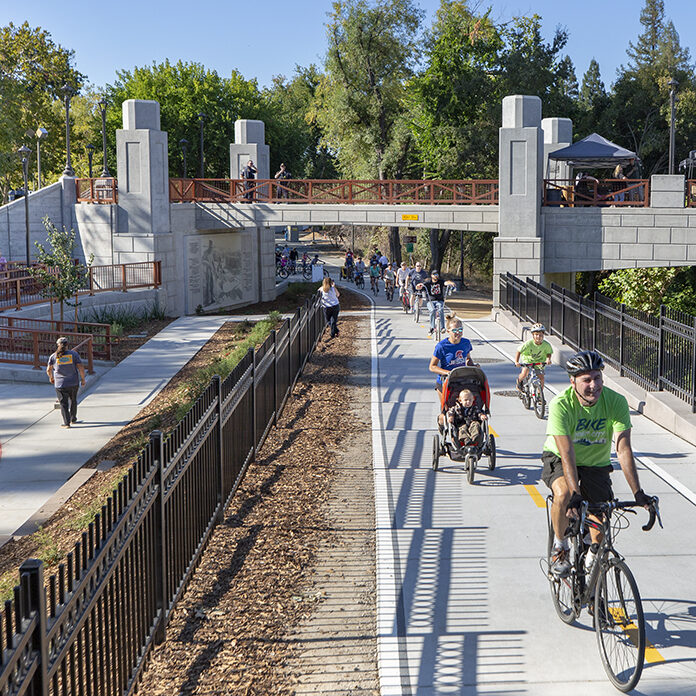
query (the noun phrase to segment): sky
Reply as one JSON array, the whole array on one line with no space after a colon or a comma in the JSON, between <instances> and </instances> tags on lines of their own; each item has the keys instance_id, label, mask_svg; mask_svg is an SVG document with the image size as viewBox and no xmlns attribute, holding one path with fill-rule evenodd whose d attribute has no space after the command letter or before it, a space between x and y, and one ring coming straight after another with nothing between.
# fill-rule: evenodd
<instances>
[{"instance_id":1,"label":"sky","mask_svg":"<svg viewBox=\"0 0 696 696\"><path fill-rule=\"evenodd\" d=\"M11 0L0 0L0 22L20 24L25 21L48 31L55 42L75 51L75 65L95 87L115 81L117 70L129 70L165 60L198 62L226 77L236 68L247 79L256 78L260 86L268 86L275 75L291 76L296 65L323 64L326 47L325 21L332 6L331 0L210 0L195 2L188 0L125 0L72 3L55 0L34 0L22 3ZM644 0L470 0L470 7L491 8L494 20L505 21L516 15L537 13L541 16L545 39L550 41L557 26L565 27L570 36L565 51L572 58L579 83L593 56L599 62L602 78L608 88L614 80L617 68L628 62L626 51L629 41L635 41L642 29L638 18ZM675 25L683 46L689 47L692 59L696 59L696 0L664 0L665 14ZM425 12L425 25L430 26L440 0L414 0Z\"/></svg>"}]
</instances>

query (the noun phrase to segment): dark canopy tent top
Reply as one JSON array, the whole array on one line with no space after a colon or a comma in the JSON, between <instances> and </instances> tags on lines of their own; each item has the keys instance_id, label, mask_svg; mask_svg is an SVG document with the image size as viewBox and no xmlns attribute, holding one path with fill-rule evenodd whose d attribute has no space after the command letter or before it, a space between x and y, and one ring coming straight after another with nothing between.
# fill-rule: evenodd
<instances>
[{"instance_id":1,"label":"dark canopy tent top","mask_svg":"<svg viewBox=\"0 0 696 696\"><path fill-rule=\"evenodd\" d=\"M596 133L594 133L571 145L553 152L549 154L549 159L566 161L575 169L615 168L617 164L626 165L639 160L635 153L617 145Z\"/></svg>"}]
</instances>

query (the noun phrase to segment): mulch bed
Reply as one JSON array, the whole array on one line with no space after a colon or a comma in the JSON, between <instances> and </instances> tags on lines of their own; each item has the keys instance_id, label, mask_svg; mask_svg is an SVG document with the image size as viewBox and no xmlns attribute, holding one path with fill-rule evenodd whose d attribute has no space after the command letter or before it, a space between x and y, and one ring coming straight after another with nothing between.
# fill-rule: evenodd
<instances>
[{"instance_id":1,"label":"mulch bed","mask_svg":"<svg viewBox=\"0 0 696 696\"><path fill-rule=\"evenodd\" d=\"M251 465L221 524L214 531L199 566L183 598L172 614L163 645L155 648L139 689L139 694L235 694L246 695L294 694L285 666L294 648L284 638L310 613L320 598L311 593L312 565L319 547L329 542L332 532L326 514L337 451L353 436L356 417L350 407L351 399L349 359L356 351L357 322L366 320L353 317L342 320L340 337L322 344L308 363L282 415L277 428L271 430L256 463Z\"/></svg>"}]
</instances>

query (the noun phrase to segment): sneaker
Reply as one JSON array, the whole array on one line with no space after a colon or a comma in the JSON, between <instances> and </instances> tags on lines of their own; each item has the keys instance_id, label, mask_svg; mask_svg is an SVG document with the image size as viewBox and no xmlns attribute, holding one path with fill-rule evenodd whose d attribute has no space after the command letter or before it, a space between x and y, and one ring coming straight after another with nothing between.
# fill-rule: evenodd
<instances>
[{"instance_id":1,"label":"sneaker","mask_svg":"<svg viewBox=\"0 0 696 696\"><path fill-rule=\"evenodd\" d=\"M67 428L69 429L71 427L70 424L61 424L60 428Z\"/></svg>"},{"instance_id":2,"label":"sneaker","mask_svg":"<svg viewBox=\"0 0 696 696\"><path fill-rule=\"evenodd\" d=\"M570 564L568 558L569 554L568 550L562 547L554 547L551 559L551 572L558 578L566 578L570 573Z\"/></svg>"},{"instance_id":3,"label":"sneaker","mask_svg":"<svg viewBox=\"0 0 696 696\"><path fill-rule=\"evenodd\" d=\"M78 419L75 417L71 419L71 423L78 423Z\"/></svg>"},{"instance_id":4,"label":"sneaker","mask_svg":"<svg viewBox=\"0 0 696 696\"><path fill-rule=\"evenodd\" d=\"M434 333L434 329L430 329L428 333L429 336L432 336Z\"/></svg>"},{"instance_id":5,"label":"sneaker","mask_svg":"<svg viewBox=\"0 0 696 696\"><path fill-rule=\"evenodd\" d=\"M523 386L521 381L517 380L516 385L517 390L520 392L524 391L523 390Z\"/></svg>"}]
</instances>

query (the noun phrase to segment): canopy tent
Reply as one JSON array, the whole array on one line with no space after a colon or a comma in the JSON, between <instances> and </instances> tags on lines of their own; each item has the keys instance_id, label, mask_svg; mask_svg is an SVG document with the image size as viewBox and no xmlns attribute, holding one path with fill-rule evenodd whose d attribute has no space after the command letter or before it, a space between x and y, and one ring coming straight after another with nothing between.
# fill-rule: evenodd
<instances>
[{"instance_id":1,"label":"canopy tent","mask_svg":"<svg viewBox=\"0 0 696 696\"><path fill-rule=\"evenodd\" d=\"M564 161L575 169L615 168L617 164L626 165L639 161L636 153L615 144L595 132L585 138L571 145L548 154L549 159Z\"/></svg>"}]
</instances>

